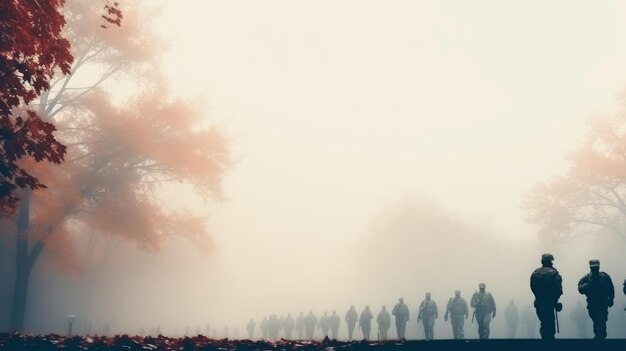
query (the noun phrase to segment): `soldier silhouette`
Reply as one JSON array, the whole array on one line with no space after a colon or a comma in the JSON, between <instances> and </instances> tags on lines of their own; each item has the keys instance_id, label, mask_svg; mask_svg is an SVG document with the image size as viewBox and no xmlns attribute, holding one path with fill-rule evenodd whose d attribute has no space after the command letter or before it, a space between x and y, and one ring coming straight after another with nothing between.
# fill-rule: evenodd
<instances>
[{"instance_id":1,"label":"soldier silhouette","mask_svg":"<svg viewBox=\"0 0 626 351\"><path fill-rule=\"evenodd\" d=\"M434 339L434 326L435 320L438 316L438 309L436 304L431 298L431 293L427 292L425 295L425 299L420 303L417 322L422 321L424 329L425 339L430 340Z\"/></svg>"},{"instance_id":2,"label":"soldier silhouette","mask_svg":"<svg viewBox=\"0 0 626 351\"><path fill-rule=\"evenodd\" d=\"M370 338L371 326L371 320L373 319L373 315L370 310L369 306L365 306L364 310L361 314L359 318L359 327L360 327L363 334L365 340L369 340Z\"/></svg>"},{"instance_id":3,"label":"soldier silhouette","mask_svg":"<svg viewBox=\"0 0 626 351\"><path fill-rule=\"evenodd\" d=\"M331 331L332 339L337 341L338 337L338 332L340 325L340 318L337 314L335 310L334 309L332 314L329 318L329 322Z\"/></svg>"},{"instance_id":4,"label":"soldier silhouette","mask_svg":"<svg viewBox=\"0 0 626 351\"><path fill-rule=\"evenodd\" d=\"M408 307L404 302L403 298L401 296L398 303L393 307L392 313L395 317L395 321L397 332L397 336L398 340L405 340L405 336L406 324L409 319L409 311Z\"/></svg>"},{"instance_id":5,"label":"soldier silhouette","mask_svg":"<svg viewBox=\"0 0 626 351\"><path fill-rule=\"evenodd\" d=\"M625 278L623 285L623 292L626 296L626 280ZM626 307L624 309L626 312Z\"/></svg>"},{"instance_id":6,"label":"soldier silhouette","mask_svg":"<svg viewBox=\"0 0 626 351\"><path fill-rule=\"evenodd\" d=\"M345 318L346 324L347 322L348 330L349 340L354 340L353 338L353 334L356 324L358 320L358 315L356 310L354 306L352 305L346 313Z\"/></svg>"},{"instance_id":7,"label":"soldier silhouette","mask_svg":"<svg viewBox=\"0 0 626 351\"><path fill-rule=\"evenodd\" d=\"M313 314L312 310L310 310L308 315L306 317L304 323L306 338L310 340L313 340L315 329L320 326L319 325L317 317Z\"/></svg>"},{"instance_id":8,"label":"soldier silhouette","mask_svg":"<svg viewBox=\"0 0 626 351\"><path fill-rule=\"evenodd\" d=\"M589 315L593 322L594 339L605 339L607 335L606 330L606 324L608 317L608 308L613 306L614 302L615 289L610 276L604 272L600 272L600 262L596 259L589 260L590 273L582 277L578 284L578 292L587 296L587 307Z\"/></svg>"},{"instance_id":9,"label":"soldier silhouette","mask_svg":"<svg viewBox=\"0 0 626 351\"><path fill-rule=\"evenodd\" d=\"M330 325L330 321L326 311L325 310L322 317L320 317L319 324L323 334L323 338L327 338L328 336Z\"/></svg>"},{"instance_id":10,"label":"soldier silhouette","mask_svg":"<svg viewBox=\"0 0 626 351\"><path fill-rule=\"evenodd\" d=\"M295 322L290 313L288 313L288 315L283 321L283 326L285 333L285 337L287 340L291 340L294 327L295 327Z\"/></svg>"},{"instance_id":11,"label":"soldier silhouette","mask_svg":"<svg viewBox=\"0 0 626 351\"><path fill-rule=\"evenodd\" d=\"M296 320L296 328L298 335L298 339L301 340L303 339L304 333L305 318L302 311L300 313Z\"/></svg>"},{"instance_id":12,"label":"soldier silhouette","mask_svg":"<svg viewBox=\"0 0 626 351\"><path fill-rule=\"evenodd\" d=\"M268 321L268 326L269 338L272 340L277 340L278 338L279 331L280 327L280 323L277 316L275 315L271 315Z\"/></svg>"},{"instance_id":13,"label":"soldier silhouette","mask_svg":"<svg viewBox=\"0 0 626 351\"><path fill-rule=\"evenodd\" d=\"M536 329L537 320L536 313L533 313L533 312L530 305L527 305L525 310L522 313L521 318L526 330L528 339L529 338L534 338L536 337L536 333L537 327Z\"/></svg>"},{"instance_id":14,"label":"soldier silhouette","mask_svg":"<svg viewBox=\"0 0 626 351\"><path fill-rule=\"evenodd\" d=\"M390 327L391 321L391 317L385 306L383 305L381 310L377 316L376 320L378 325L378 329L380 337L380 339L384 341L388 339L388 331Z\"/></svg>"},{"instance_id":15,"label":"soldier silhouette","mask_svg":"<svg viewBox=\"0 0 626 351\"><path fill-rule=\"evenodd\" d=\"M515 305L513 300L510 300L510 303L505 310L505 319L507 324L508 330L508 338L515 338L519 322L519 313L517 308Z\"/></svg>"},{"instance_id":16,"label":"soldier silhouette","mask_svg":"<svg viewBox=\"0 0 626 351\"><path fill-rule=\"evenodd\" d=\"M105 323L103 327L103 331L102 335L105 336L110 336L110 331L111 329L109 324L107 323ZM160 335L160 332L159 333Z\"/></svg>"},{"instance_id":17,"label":"soldier silhouette","mask_svg":"<svg viewBox=\"0 0 626 351\"><path fill-rule=\"evenodd\" d=\"M561 310L562 306L558 301L563 292L562 289L562 279L559 273L553 266L554 256L547 253L542 255L541 260L542 266L534 270L530 278L530 286L535 298L534 304L537 316L540 321L540 334L543 339L554 339L556 330L555 327L555 314Z\"/></svg>"},{"instance_id":18,"label":"soldier silhouette","mask_svg":"<svg viewBox=\"0 0 626 351\"><path fill-rule=\"evenodd\" d=\"M588 313L583 306L581 301L577 301L577 306L571 311L570 317L575 323L577 327L577 334L578 338L587 338L588 336L589 324Z\"/></svg>"},{"instance_id":19,"label":"soldier silhouette","mask_svg":"<svg viewBox=\"0 0 626 351\"><path fill-rule=\"evenodd\" d=\"M267 316L264 316L263 319L260 324L260 329L262 336L262 337L264 340L268 340L269 335L269 331L268 320Z\"/></svg>"},{"instance_id":20,"label":"soldier silhouette","mask_svg":"<svg viewBox=\"0 0 626 351\"><path fill-rule=\"evenodd\" d=\"M474 293L471 302L471 307L475 309L474 313L478 326L479 339L488 339L490 332L489 325L492 318L495 318L496 314L496 305L493 296L485 290L487 286L483 283L479 283L479 291Z\"/></svg>"},{"instance_id":21,"label":"soldier silhouette","mask_svg":"<svg viewBox=\"0 0 626 351\"><path fill-rule=\"evenodd\" d=\"M248 338L251 340L253 340L254 336L254 332L256 325L256 323L252 320L254 319L250 319L249 323L248 323L246 328L248 333Z\"/></svg>"},{"instance_id":22,"label":"soldier silhouette","mask_svg":"<svg viewBox=\"0 0 626 351\"><path fill-rule=\"evenodd\" d=\"M454 297L449 299L446 308L446 312L444 316L444 320L447 321L449 315L453 331L453 339L464 339L464 321L468 318L469 314L468 306L466 302L461 296L461 291L456 289Z\"/></svg>"}]
</instances>

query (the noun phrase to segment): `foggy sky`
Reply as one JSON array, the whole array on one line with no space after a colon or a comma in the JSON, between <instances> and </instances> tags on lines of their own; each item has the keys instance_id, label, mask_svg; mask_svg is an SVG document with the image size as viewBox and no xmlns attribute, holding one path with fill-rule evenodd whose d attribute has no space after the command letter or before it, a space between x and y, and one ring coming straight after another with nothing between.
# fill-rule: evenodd
<instances>
[{"instance_id":1,"label":"foggy sky","mask_svg":"<svg viewBox=\"0 0 626 351\"><path fill-rule=\"evenodd\" d=\"M598 246L581 249L547 247L536 240L536 228L524 223L519 207L524 194L538 182L565 171L567 154L581 142L589 116L611 112L626 78L625 4L620 2L530 1L519 3L496 1L396 1L392 2L208 1L158 1L161 10L153 25L169 44L163 65L176 95L191 98L202 97L209 109L208 120L219 124L231 137L238 164L225 178L226 202L205 204L187 190L175 187L165 196L170 204L207 214L217 247L208 258L184 241L173 241L159 254L145 254L124 245L98 284L114 288L93 307L94 326L108 320L120 330L136 331L160 325L165 332L181 333L188 324L191 329L239 324L239 337L244 335L244 323L253 316L258 324L263 315L315 311L317 315L336 308L341 318L351 303L360 311L368 303L375 314L383 303L389 308L403 295L411 308L411 328L415 328L414 312L426 291L432 291L441 311L457 287L469 298L480 281L486 281L502 312L511 297L521 308L532 302L527 280L544 250L554 251L564 282L567 306L580 299L574 285L587 270L587 259L598 257L619 287L625 275L623 258ZM464 255L417 264L411 259L398 263L400 276L389 279L390 269L374 273L375 267L386 266L395 253L378 254L373 224L380 215L404 201L427 201L471 227L469 233L491 244L489 252L479 245ZM45 264L40 264L35 285L49 289L48 294L33 294L31 309L49 309L45 322L30 321L33 330L63 330L64 315L71 313L73 299L64 297L84 294L74 278L45 274ZM399 236L417 254L430 250L430 257L441 256L441 236L421 231L420 240ZM467 271L452 277L438 275L440 265L446 273L464 265ZM449 336L449 327L438 319L437 337ZM624 298L618 289L615 312L624 308Z\"/></svg>"}]
</instances>

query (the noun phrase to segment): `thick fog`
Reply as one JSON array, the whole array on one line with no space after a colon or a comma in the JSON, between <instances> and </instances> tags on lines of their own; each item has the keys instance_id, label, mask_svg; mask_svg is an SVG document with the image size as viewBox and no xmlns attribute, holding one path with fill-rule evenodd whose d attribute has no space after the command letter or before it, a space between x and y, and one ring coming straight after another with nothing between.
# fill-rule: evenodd
<instances>
[{"instance_id":1,"label":"thick fog","mask_svg":"<svg viewBox=\"0 0 626 351\"><path fill-rule=\"evenodd\" d=\"M352 304L360 313L368 304L375 316L384 304L389 311L401 296L410 307L408 338L423 338L422 325L416 322L418 305L429 291L439 308L434 338L452 338L450 323L443 321L446 303L458 288L467 302L482 282L495 298L499 313L492 323L492 338L507 338L504 309L513 299L522 316L533 301L528 280L544 252L551 252L563 277L563 311L559 317L562 337L577 337L571 313L583 299L575 285L589 270L588 259L597 258L616 286L616 305L609 310L608 337L626 337L626 299L620 289L626 275L625 239L606 236L558 240L539 237L537 226L525 222L521 206L527 193L538 183L566 171L569 153L582 143L590 116L612 113L626 78L625 4L618 2L590 2L402 1L387 3L369 1L263 2L212 2L200 1L150 2L161 11L149 20L167 45L163 65L169 86L180 97L202 100L208 110L206 118L227 132L237 163L224 179L225 201L204 201L182 184L165 187L162 196L166 206L206 215L212 242L210 253L195 247L189 240L173 237L157 252L145 252L125 240L109 240L93 262L66 275L44 253L31 278L25 330L35 333L66 333L68 314L76 314L75 332L80 333L120 333L207 334L213 337L244 338L246 324L252 317L258 326L265 315L293 316L313 310L317 317L336 310L342 320L340 337L348 338L343 316ZM14 274L13 237L0 236L0 330L7 330ZM71 236L80 247L87 247L87 233L78 230ZM477 338L476 325L466 320L465 329L467 338ZM516 337L530 337L520 322Z\"/></svg>"}]
</instances>

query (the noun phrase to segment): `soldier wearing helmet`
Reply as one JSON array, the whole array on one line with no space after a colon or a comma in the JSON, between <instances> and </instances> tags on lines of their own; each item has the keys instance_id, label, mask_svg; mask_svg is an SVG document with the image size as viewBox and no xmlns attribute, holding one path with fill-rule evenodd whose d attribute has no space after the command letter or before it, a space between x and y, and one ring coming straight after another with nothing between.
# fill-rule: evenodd
<instances>
[{"instance_id":1,"label":"soldier wearing helmet","mask_svg":"<svg viewBox=\"0 0 626 351\"><path fill-rule=\"evenodd\" d=\"M431 294L426 292L425 298L421 303L419 307L418 318L418 324L421 319L423 324L425 336L425 340L432 340L434 337L434 326L435 320L438 316L438 308L436 303L431 298Z\"/></svg>"},{"instance_id":2,"label":"soldier wearing helmet","mask_svg":"<svg viewBox=\"0 0 626 351\"><path fill-rule=\"evenodd\" d=\"M395 321L397 332L397 336L398 340L405 340L405 334L406 324L409 319L409 311L408 307L404 302L403 298L399 298L399 302L393 307L392 313L395 317Z\"/></svg>"},{"instance_id":3,"label":"soldier wearing helmet","mask_svg":"<svg viewBox=\"0 0 626 351\"><path fill-rule=\"evenodd\" d=\"M449 315L451 322L453 331L453 335L454 339L464 339L464 333L463 328L464 320L468 318L469 314L468 307L466 301L461 296L461 291L456 289L455 293L455 297L449 299L446 308L446 312L444 316L444 321L447 321Z\"/></svg>"},{"instance_id":4,"label":"soldier wearing helmet","mask_svg":"<svg viewBox=\"0 0 626 351\"><path fill-rule=\"evenodd\" d=\"M543 339L554 339L556 330L555 325L555 311L560 311L562 306L558 301L563 292L562 287L562 278L558 271L553 266L554 257L550 253L542 254L541 261L542 266L534 270L530 278L530 287L535 297L534 305L536 310L536 313L540 321L540 334Z\"/></svg>"},{"instance_id":5,"label":"soldier wearing helmet","mask_svg":"<svg viewBox=\"0 0 626 351\"><path fill-rule=\"evenodd\" d=\"M365 306L365 309L361 314L359 318L359 327L360 327L363 334L365 340L370 340L371 322L372 318L373 320L373 315L369 308L369 306Z\"/></svg>"},{"instance_id":6,"label":"soldier wearing helmet","mask_svg":"<svg viewBox=\"0 0 626 351\"><path fill-rule=\"evenodd\" d=\"M475 309L474 313L478 326L479 339L488 339L490 331L489 326L492 318L495 318L496 314L496 306L495 301L491 293L486 292L486 285L483 283L479 283L479 291L474 293L471 300L471 307Z\"/></svg>"},{"instance_id":7,"label":"soldier wearing helmet","mask_svg":"<svg viewBox=\"0 0 626 351\"><path fill-rule=\"evenodd\" d=\"M353 340L353 332L355 328L356 324L358 320L358 314L354 306L352 305L346 313L345 318L346 323L347 321L348 328L349 340Z\"/></svg>"},{"instance_id":8,"label":"soldier wearing helmet","mask_svg":"<svg viewBox=\"0 0 626 351\"><path fill-rule=\"evenodd\" d=\"M338 332L340 325L340 318L337 314L335 310L334 309L332 314L329 318L330 326L332 337L336 341L338 337Z\"/></svg>"},{"instance_id":9,"label":"soldier wearing helmet","mask_svg":"<svg viewBox=\"0 0 626 351\"><path fill-rule=\"evenodd\" d=\"M586 295L587 299L587 307L589 315L593 322L594 339L605 339L607 335L606 330L606 324L608 317L608 308L613 306L614 302L615 289L610 276L604 272L600 272L600 262L596 259L589 260L590 272L581 278L578 284L578 290L580 294Z\"/></svg>"},{"instance_id":10,"label":"soldier wearing helmet","mask_svg":"<svg viewBox=\"0 0 626 351\"><path fill-rule=\"evenodd\" d=\"M385 306L383 305L381 310L377 316L376 320L378 325L378 329L380 336L381 340L387 340L388 336L388 331L390 327L391 323L391 318L389 312L387 311Z\"/></svg>"}]
</instances>

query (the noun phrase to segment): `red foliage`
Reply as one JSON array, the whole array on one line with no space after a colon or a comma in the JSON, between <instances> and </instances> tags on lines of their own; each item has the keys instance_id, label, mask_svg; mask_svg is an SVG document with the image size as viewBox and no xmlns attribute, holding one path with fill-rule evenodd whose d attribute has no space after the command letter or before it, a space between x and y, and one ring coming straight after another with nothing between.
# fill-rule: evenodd
<instances>
[{"instance_id":1,"label":"red foliage","mask_svg":"<svg viewBox=\"0 0 626 351\"><path fill-rule=\"evenodd\" d=\"M113 5L107 0L105 0L105 4L104 9L106 10L106 14L101 16L103 19L109 23L117 25L119 28L121 25L121 20L123 19L123 15L119 7L119 3L117 2L113 3ZM105 25L101 25L101 27L106 29L108 27Z\"/></svg>"},{"instance_id":2,"label":"red foliage","mask_svg":"<svg viewBox=\"0 0 626 351\"><path fill-rule=\"evenodd\" d=\"M30 1L0 1L0 144L0 212L5 215L14 212L18 200L14 192L17 187L42 188L42 184L18 164L19 160L26 156L31 156L38 161L45 160L59 164L63 159L66 149L54 137L55 126L42 120L35 111L29 110L15 111L21 105L28 105L42 93L50 88L49 81L58 69L65 74L69 74L73 58L70 52L70 43L61 35L66 20L61 12L65 0Z\"/></svg>"},{"instance_id":3,"label":"red foliage","mask_svg":"<svg viewBox=\"0 0 626 351\"><path fill-rule=\"evenodd\" d=\"M73 57L70 50L70 43L64 36L65 17L62 12L66 0L51 0L41 1L28 0L24 1L0 1L0 215L9 215L15 211L18 198L15 194L17 187L46 188L43 184L19 164L20 160L28 156L33 157L37 162L44 160L58 164L63 160L67 148L56 140L53 134L56 129L54 125L41 119L40 112L16 108L29 105L44 92L50 90L50 81L59 70L64 74L70 74ZM117 2L112 4L105 0L105 14L101 16L106 22L120 26L123 15ZM100 26L107 29L106 24Z\"/></svg>"}]
</instances>

